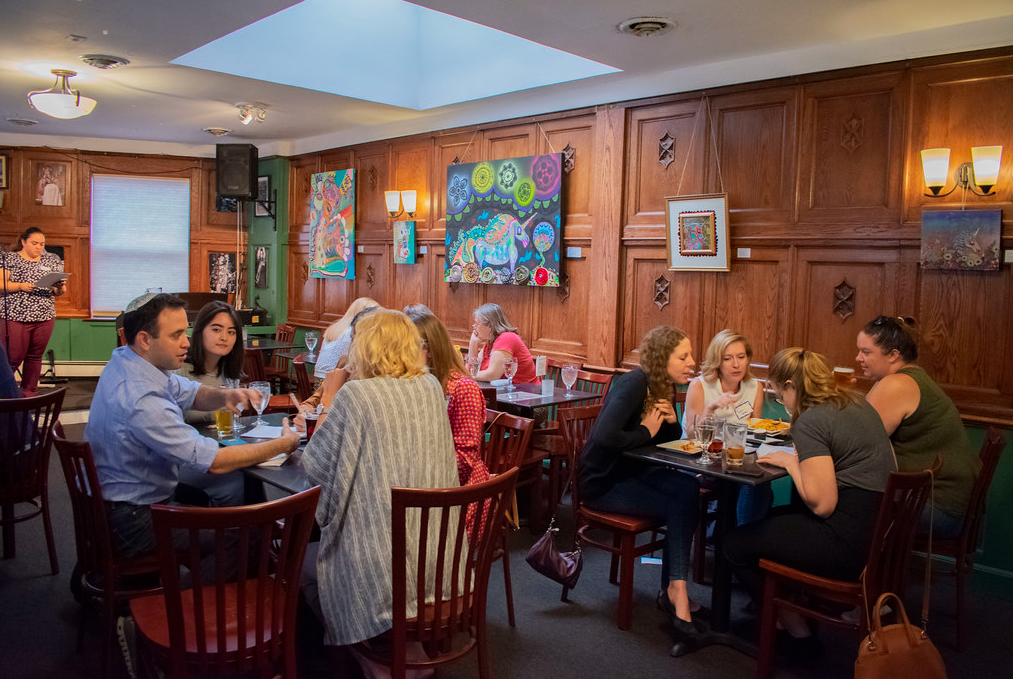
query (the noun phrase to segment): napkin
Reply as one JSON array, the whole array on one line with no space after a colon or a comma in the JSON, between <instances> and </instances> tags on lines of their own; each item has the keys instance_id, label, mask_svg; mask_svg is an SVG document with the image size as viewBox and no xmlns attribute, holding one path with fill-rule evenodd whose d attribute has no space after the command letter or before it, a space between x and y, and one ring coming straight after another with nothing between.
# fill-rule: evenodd
<instances>
[{"instance_id":1,"label":"napkin","mask_svg":"<svg viewBox=\"0 0 1013 679\"><path fill-rule=\"evenodd\" d=\"M762 458L769 453L775 451L781 451L795 456L795 451L793 446L785 446L773 445L766 443L762 443L757 449L756 453L758 458Z\"/></svg>"},{"instance_id":2,"label":"napkin","mask_svg":"<svg viewBox=\"0 0 1013 679\"><path fill-rule=\"evenodd\" d=\"M508 383L508 379L495 379L490 381L490 385L494 387L505 387Z\"/></svg>"},{"instance_id":3,"label":"napkin","mask_svg":"<svg viewBox=\"0 0 1013 679\"><path fill-rule=\"evenodd\" d=\"M281 453L273 457L258 464L257 467L279 467L284 464L288 457L288 453Z\"/></svg>"},{"instance_id":4,"label":"napkin","mask_svg":"<svg viewBox=\"0 0 1013 679\"><path fill-rule=\"evenodd\" d=\"M246 438L272 439L279 438L282 434L282 426L259 425L243 433L243 437Z\"/></svg>"}]
</instances>

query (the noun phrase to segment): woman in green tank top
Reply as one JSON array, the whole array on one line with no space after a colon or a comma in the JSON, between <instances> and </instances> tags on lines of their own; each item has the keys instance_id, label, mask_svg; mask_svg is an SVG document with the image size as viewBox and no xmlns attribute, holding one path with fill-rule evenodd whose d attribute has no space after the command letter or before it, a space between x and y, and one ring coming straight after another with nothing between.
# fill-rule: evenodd
<instances>
[{"instance_id":1,"label":"woman in green tank top","mask_svg":"<svg viewBox=\"0 0 1013 679\"><path fill-rule=\"evenodd\" d=\"M856 360L866 376L876 380L867 398L880 415L893 444L900 471L915 471L931 468L937 455L942 455L943 468L936 476L934 491L934 535L943 538L953 538L959 533L974 481L981 466L979 457L971 447L959 414L953 402L916 362L918 353L913 319L880 316L868 323L858 335ZM927 533L930 507L926 506L920 527L921 533Z\"/></svg>"}]
</instances>

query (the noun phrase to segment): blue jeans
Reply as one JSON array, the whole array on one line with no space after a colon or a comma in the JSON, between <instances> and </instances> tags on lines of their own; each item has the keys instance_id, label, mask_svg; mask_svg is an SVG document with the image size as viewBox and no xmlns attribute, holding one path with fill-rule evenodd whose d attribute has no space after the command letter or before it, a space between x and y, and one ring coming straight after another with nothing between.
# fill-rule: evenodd
<instances>
[{"instance_id":1,"label":"blue jeans","mask_svg":"<svg viewBox=\"0 0 1013 679\"><path fill-rule=\"evenodd\" d=\"M667 530L662 558L661 589L667 589L670 580L688 580L692 538L699 519L699 507L698 503L699 487L695 477L677 471L655 466L645 466L637 473L619 482L601 497L583 501L588 507L596 510L664 520Z\"/></svg>"},{"instance_id":2,"label":"blue jeans","mask_svg":"<svg viewBox=\"0 0 1013 679\"><path fill-rule=\"evenodd\" d=\"M930 523L930 512L932 512L932 532L934 537L942 539L955 539L961 531L963 523L963 517L952 514L938 507L933 508L930 503L926 503L915 533L921 537L928 535Z\"/></svg>"}]
</instances>

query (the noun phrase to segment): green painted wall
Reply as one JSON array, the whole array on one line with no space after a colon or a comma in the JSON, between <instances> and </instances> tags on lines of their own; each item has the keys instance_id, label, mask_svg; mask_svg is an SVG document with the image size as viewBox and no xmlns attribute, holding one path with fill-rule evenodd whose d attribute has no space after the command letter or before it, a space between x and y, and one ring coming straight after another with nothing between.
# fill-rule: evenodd
<instances>
[{"instance_id":1,"label":"green painted wall","mask_svg":"<svg viewBox=\"0 0 1013 679\"><path fill-rule=\"evenodd\" d=\"M259 305L268 310L268 323L273 326L283 322L287 317L287 290L288 204L289 162L286 158L276 157L259 161L259 176L271 176L272 195L276 193L277 203L273 209L277 219L273 220L269 217L251 217L250 222L247 259L248 263L248 306L252 306L259 299ZM255 249L258 245L268 247L268 288L254 288Z\"/></svg>"}]
</instances>

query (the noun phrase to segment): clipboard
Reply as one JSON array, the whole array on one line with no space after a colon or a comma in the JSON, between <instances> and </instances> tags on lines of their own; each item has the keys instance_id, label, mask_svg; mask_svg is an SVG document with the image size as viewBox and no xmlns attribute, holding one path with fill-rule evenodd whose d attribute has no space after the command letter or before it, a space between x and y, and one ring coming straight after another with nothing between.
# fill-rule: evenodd
<instances>
[{"instance_id":1,"label":"clipboard","mask_svg":"<svg viewBox=\"0 0 1013 679\"><path fill-rule=\"evenodd\" d=\"M61 272L51 272L44 275L37 281L33 284L38 288L52 288L57 284L68 279L71 273Z\"/></svg>"}]
</instances>

